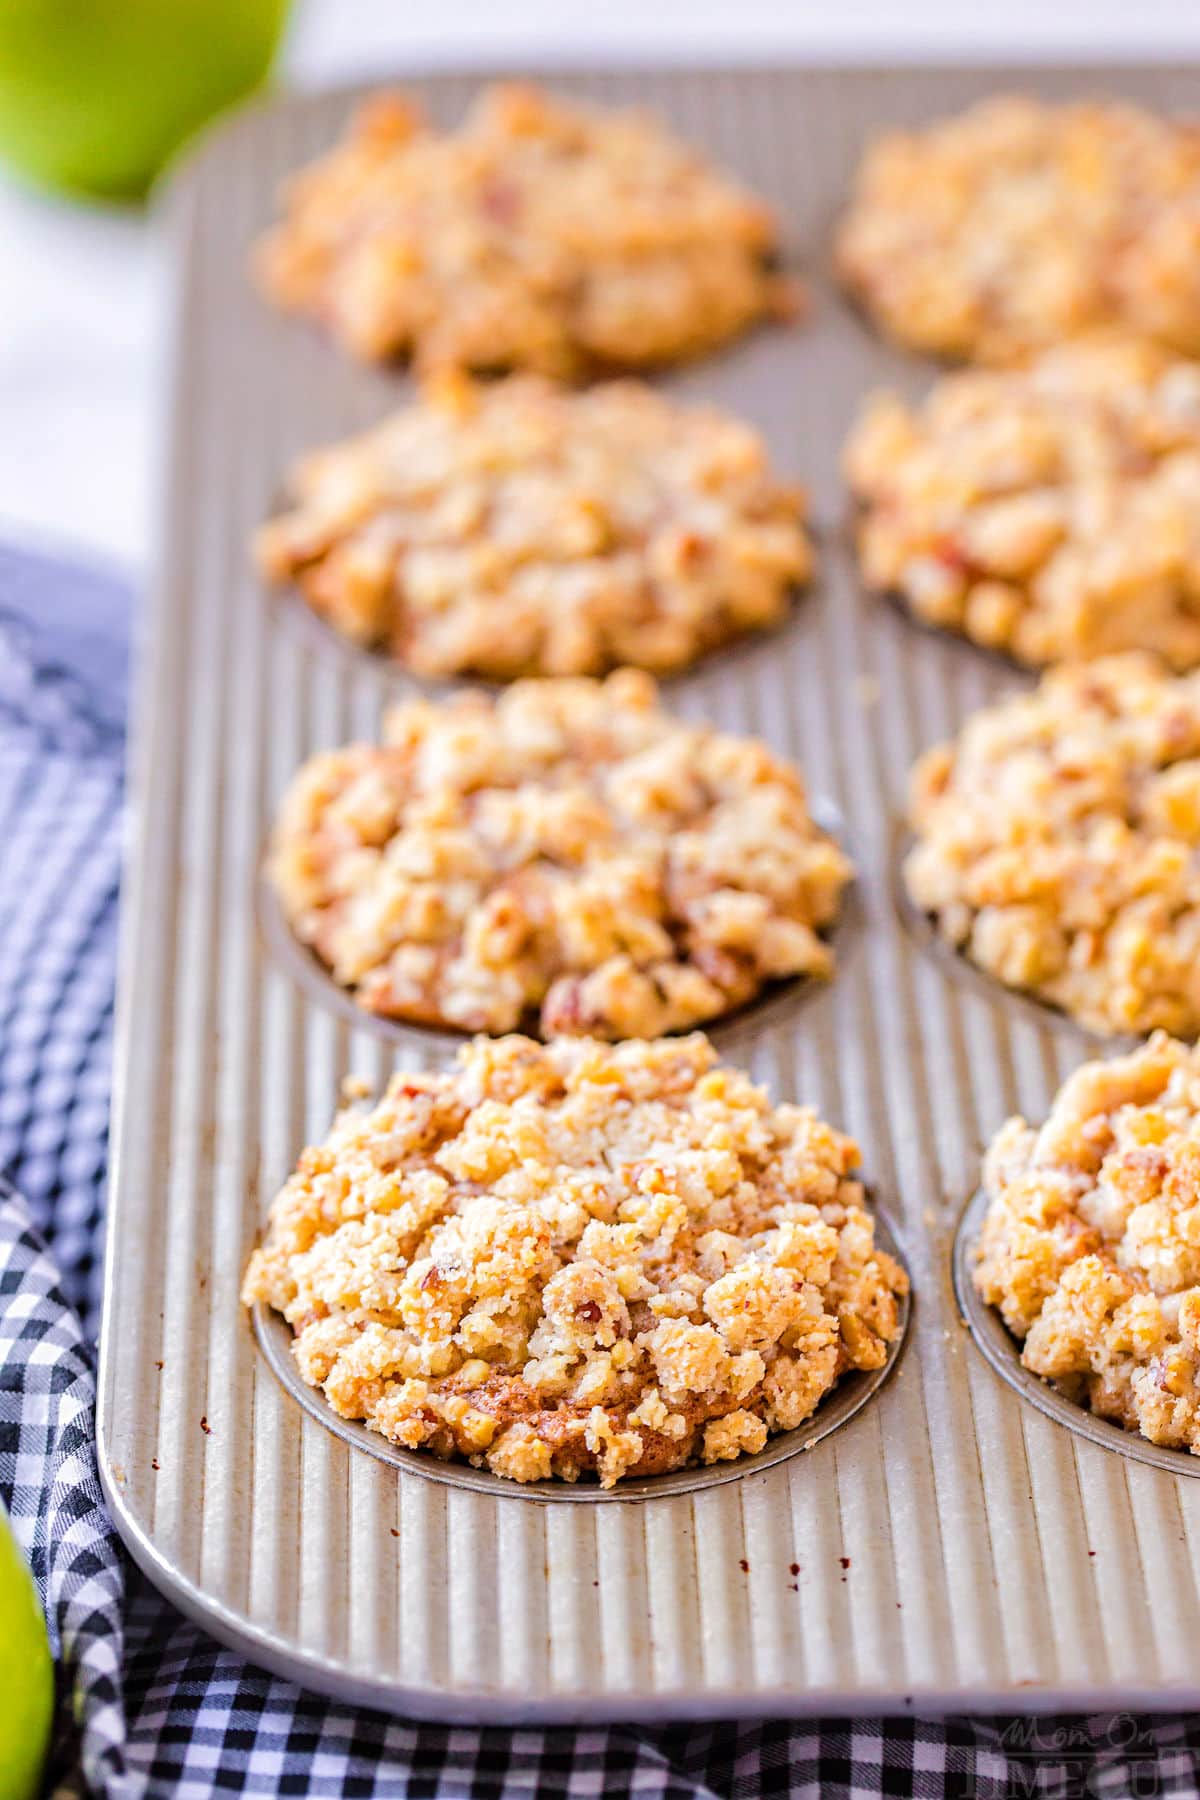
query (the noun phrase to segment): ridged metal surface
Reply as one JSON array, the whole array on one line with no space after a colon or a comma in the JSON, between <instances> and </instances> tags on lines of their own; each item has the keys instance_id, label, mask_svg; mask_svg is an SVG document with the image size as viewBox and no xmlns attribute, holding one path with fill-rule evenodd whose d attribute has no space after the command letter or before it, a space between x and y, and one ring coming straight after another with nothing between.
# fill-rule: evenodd
<instances>
[{"instance_id":1,"label":"ridged metal surface","mask_svg":"<svg viewBox=\"0 0 1200 1800\"><path fill-rule=\"evenodd\" d=\"M893 828L913 756L1017 679L984 655L918 630L857 588L837 454L862 392L883 380L916 392L933 371L883 348L831 290L827 235L860 143L884 122L922 120L1002 84L1063 93L1116 88L1173 108L1196 102L1194 70L1084 74L750 72L563 77L564 89L654 106L777 201L815 302L803 329L767 331L667 384L743 411L767 433L779 463L808 484L822 541L821 575L785 630L670 685L680 711L767 736L841 812L860 858L863 921L831 987L723 1043L781 1098L802 1097L853 1134L902 1234L917 1292L910 1346L895 1378L855 1420L803 1457L704 1493L597 1507L535 1506L437 1485L357 1452L299 1408L265 1366L236 1293L265 1202L306 1142L326 1131L340 1077L419 1063L419 1043L389 1045L329 1010L270 955L255 925L256 870L271 808L303 755L376 729L394 680L306 634L252 579L245 544L296 451L371 421L403 391L399 379L353 367L312 329L268 314L244 280L245 253L285 172L333 138L350 104L346 95L296 101L241 119L210 144L176 187L169 217L180 276L161 564L141 685L131 861L125 896L113 1206L100 1401L101 1462L120 1526L135 1553L184 1604L253 1657L310 1683L426 1716L520 1719L1004 1705L1198 1700L1194 1647L1200 1639L1200 1484L1106 1451L1066 1430L1011 1391L968 1343L949 1278L951 1241L987 1136L1015 1109L1035 1119L1090 1044L1069 1026L963 981L923 952L896 916L888 872ZM474 85L458 78L419 84L439 117L455 119Z\"/></svg>"}]
</instances>

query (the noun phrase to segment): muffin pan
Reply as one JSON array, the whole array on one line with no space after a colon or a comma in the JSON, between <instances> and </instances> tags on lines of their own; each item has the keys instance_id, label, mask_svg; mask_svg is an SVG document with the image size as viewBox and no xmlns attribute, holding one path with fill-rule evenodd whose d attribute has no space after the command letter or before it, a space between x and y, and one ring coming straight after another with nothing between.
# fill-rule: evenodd
<instances>
[{"instance_id":1,"label":"muffin pan","mask_svg":"<svg viewBox=\"0 0 1200 1800\"><path fill-rule=\"evenodd\" d=\"M276 1323L260 1323L267 1354L237 1299L241 1273L265 1206L304 1144L323 1137L345 1074L380 1088L389 1069L442 1061L452 1041L410 1030L393 1040L301 978L257 922L261 849L284 785L306 755L376 730L404 677L298 629L255 579L247 546L296 453L368 425L409 390L404 375L354 366L305 322L273 316L250 290L244 263L284 175L335 138L356 96L342 93L282 101L227 124L178 177L166 206L178 294L161 555L142 674L133 769L136 832L125 883L110 1230L99 1406L101 1472L117 1523L134 1556L181 1606L251 1658L310 1686L400 1712L472 1723L1199 1704L1192 1646L1200 1632L1200 1485L1134 1439L1110 1456L1083 1414L1065 1432L1045 1390L1000 1379L990 1316L970 1344L950 1275L961 1197L975 1188L982 1145L1012 1111L1037 1119L1086 1048L1080 1033L923 955L893 902L893 836L914 757L1013 684L1013 674L969 645L925 632L861 589L845 534L839 451L865 391L880 384L919 394L936 371L876 340L832 284L829 235L860 149L876 129L929 119L1004 87L1057 95L1115 91L1172 111L1194 102L1193 69L595 73L551 78L565 92L652 107L780 207L788 259L808 281L813 305L800 325L761 329L719 356L661 378L672 393L740 411L766 435L775 465L807 486L821 561L784 627L712 656L666 689L672 711L767 738L839 812L856 867L854 945L830 982L718 1028L717 1045L782 1099L803 1099L856 1139L905 1252L915 1295L906 1354L868 1406L841 1423L862 1390L838 1389L802 1434L802 1456L781 1441L697 1488L615 1492L616 1505L532 1504L365 1451L275 1375L289 1366ZM409 84L442 121L459 116L477 78L440 77Z\"/></svg>"}]
</instances>

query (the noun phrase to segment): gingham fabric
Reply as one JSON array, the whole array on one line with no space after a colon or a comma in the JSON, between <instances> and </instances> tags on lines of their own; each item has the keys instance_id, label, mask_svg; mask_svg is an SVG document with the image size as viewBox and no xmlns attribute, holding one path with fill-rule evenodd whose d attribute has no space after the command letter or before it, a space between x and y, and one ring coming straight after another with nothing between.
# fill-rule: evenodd
<instances>
[{"instance_id":1,"label":"gingham fabric","mask_svg":"<svg viewBox=\"0 0 1200 1800\"><path fill-rule=\"evenodd\" d=\"M376 1800L556 1800L629 1794L640 1800L751 1800L760 1795L826 1800L882 1795L979 1797L1200 1796L1200 1719L874 1720L539 1731L446 1729L341 1707L247 1665L182 1618L125 1563L102 1502L94 1451L93 1326L96 1314L117 885L125 596L118 581L0 549L0 1165L9 1175L0 1185L0 1493L35 1574L59 1671L60 1701L50 1791L57 1796L90 1792L117 1800L221 1794Z\"/></svg>"}]
</instances>

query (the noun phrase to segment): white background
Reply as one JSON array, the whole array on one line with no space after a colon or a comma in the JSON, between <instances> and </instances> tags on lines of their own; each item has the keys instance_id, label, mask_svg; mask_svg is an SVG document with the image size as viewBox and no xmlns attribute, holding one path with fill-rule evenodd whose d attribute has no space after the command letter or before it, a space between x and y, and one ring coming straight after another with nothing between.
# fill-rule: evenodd
<instances>
[{"instance_id":1,"label":"white background","mask_svg":"<svg viewBox=\"0 0 1200 1800\"><path fill-rule=\"evenodd\" d=\"M310 0L299 7L283 60L283 79L304 86L456 65L534 69L543 64L690 61L1148 60L1158 58L1200 59L1200 0L831 0L597 0L583 6L555 0ZM144 218L76 207L33 195L0 179L0 534L105 553L139 571L149 555L161 368L163 270L153 227Z\"/></svg>"}]
</instances>

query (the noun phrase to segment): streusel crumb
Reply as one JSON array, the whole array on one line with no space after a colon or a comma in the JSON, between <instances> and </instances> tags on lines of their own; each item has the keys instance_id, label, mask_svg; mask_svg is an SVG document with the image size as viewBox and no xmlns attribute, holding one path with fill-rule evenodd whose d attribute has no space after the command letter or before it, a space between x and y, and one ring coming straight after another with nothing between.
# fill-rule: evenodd
<instances>
[{"instance_id":1,"label":"streusel crumb","mask_svg":"<svg viewBox=\"0 0 1200 1800\"><path fill-rule=\"evenodd\" d=\"M1099 1032L1143 1032L1161 1028L1192 1037L1200 1030L1200 676L1172 677L1151 659L1133 655L1057 669L1043 678L1037 690L976 712L953 743L927 751L913 772L909 818L918 839L903 865L908 893L950 943L1003 983L1033 992Z\"/></svg>"},{"instance_id":2,"label":"streusel crumb","mask_svg":"<svg viewBox=\"0 0 1200 1800\"><path fill-rule=\"evenodd\" d=\"M867 584L899 595L916 616L1034 665L1131 649L1153 650L1181 670L1200 664L1200 367L1147 344L1101 336L1047 352L1020 370L967 371L941 379L921 406L913 409L892 395L874 397L846 446L846 476L862 508L857 548Z\"/></svg>"},{"instance_id":3,"label":"streusel crumb","mask_svg":"<svg viewBox=\"0 0 1200 1800\"><path fill-rule=\"evenodd\" d=\"M517 682L494 700L476 692L406 704L391 713L383 746L361 745L316 756L302 768L283 801L268 867L291 927L367 1010L399 1019L499 1034L533 1022L545 1036L652 1037L712 1020L747 1001L772 980L832 973L833 952L818 933L833 922L852 865L810 816L800 774L759 743L683 722L660 710L652 678L626 669L601 682L582 679Z\"/></svg>"},{"instance_id":4,"label":"streusel crumb","mask_svg":"<svg viewBox=\"0 0 1200 1800\"><path fill-rule=\"evenodd\" d=\"M502 85L484 90L456 133L436 131L403 97L383 93L362 107L341 143L287 184L284 217L260 245L258 267L266 292L279 306L317 316L352 352L369 359L411 354L424 366L447 365L490 370L521 367L568 378L602 367L644 366L701 355L790 303L790 288L770 268L778 243L770 209L648 117L554 99L533 87Z\"/></svg>"},{"instance_id":5,"label":"streusel crumb","mask_svg":"<svg viewBox=\"0 0 1200 1800\"><path fill-rule=\"evenodd\" d=\"M662 1042L475 1040L446 1074L397 1074L375 1110L342 1112L324 1145L309 1149L271 1207L267 1234L246 1272L242 1299L272 1306L292 1324L299 1369L341 1415L362 1420L395 1443L469 1461L520 1482L595 1473L602 1483L740 1456L807 1420L844 1371L882 1368L897 1333L906 1272L875 1243L852 1142L800 1105L773 1106L745 1074L718 1064L711 1045L699 1035Z\"/></svg>"},{"instance_id":6,"label":"streusel crumb","mask_svg":"<svg viewBox=\"0 0 1200 1800\"><path fill-rule=\"evenodd\" d=\"M259 532L259 563L272 582L295 581L312 606L349 638L388 652L420 675L597 674L624 663L661 672L679 668L734 635L775 623L786 613L790 590L812 572L803 493L774 476L758 432L712 407L678 407L648 386L628 380L574 392L532 375L483 384L454 373L427 384L421 399L365 435L310 455L293 472L291 507Z\"/></svg>"},{"instance_id":7,"label":"streusel crumb","mask_svg":"<svg viewBox=\"0 0 1200 1800\"><path fill-rule=\"evenodd\" d=\"M974 1280L986 1303L1000 1308L1008 1328L1023 1342L1022 1362L1082 1404L1161 1445L1200 1450L1200 1052L1160 1033L1130 1056L1083 1065L1065 1083L1040 1131L1014 1117L996 1135L984 1161L984 1184L989 1200Z\"/></svg>"},{"instance_id":8,"label":"streusel crumb","mask_svg":"<svg viewBox=\"0 0 1200 1800\"><path fill-rule=\"evenodd\" d=\"M920 351L969 359L1004 361L1100 325L1124 326L1188 354L1200 354L1200 132L1192 121L1161 118L1122 103L1049 104L1013 96L989 99L927 129L887 133L866 154L836 248L841 277L887 333Z\"/></svg>"}]
</instances>

